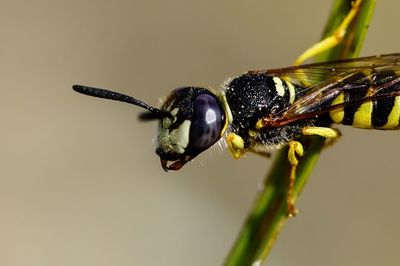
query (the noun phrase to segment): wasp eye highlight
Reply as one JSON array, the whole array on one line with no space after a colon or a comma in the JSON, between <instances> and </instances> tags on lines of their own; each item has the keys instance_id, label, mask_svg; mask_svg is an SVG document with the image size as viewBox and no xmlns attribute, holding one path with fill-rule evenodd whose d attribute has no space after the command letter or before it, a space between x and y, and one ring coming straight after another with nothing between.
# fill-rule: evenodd
<instances>
[{"instance_id":1,"label":"wasp eye highlight","mask_svg":"<svg viewBox=\"0 0 400 266\"><path fill-rule=\"evenodd\" d=\"M204 150L208 148L212 145L219 140L225 121L224 112L220 104L217 99L213 96L209 94L200 94L195 98L193 108L193 116L191 125L190 129L189 142L190 147L193 152L199 152Z\"/></svg>"}]
</instances>

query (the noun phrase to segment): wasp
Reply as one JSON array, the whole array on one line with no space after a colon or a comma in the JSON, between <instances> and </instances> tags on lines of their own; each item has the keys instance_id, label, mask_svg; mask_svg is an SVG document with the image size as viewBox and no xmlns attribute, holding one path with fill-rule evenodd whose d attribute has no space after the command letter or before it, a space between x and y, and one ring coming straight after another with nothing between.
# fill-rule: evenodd
<instances>
[{"instance_id":1,"label":"wasp","mask_svg":"<svg viewBox=\"0 0 400 266\"><path fill-rule=\"evenodd\" d=\"M160 108L154 107L136 98L109 90L74 84L73 89L82 94L129 103L147 109L138 116L143 121L159 120L158 135L156 145L156 153L160 157L161 165L164 170L179 170L187 163L222 139L225 139L230 152L235 159L242 157L248 151L269 156L270 152L288 145L288 159L291 165L287 202L289 215L295 215L296 211L292 197L299 157L303 156L304 148L300 141L303 136L320 136L332 142L341 135L338 129L331 127L335 124L351 125L358 128L390 130L400 128L400 54L391 54L319 63L300 65L306 60L341 43L346 35L348 28L360 10L364 0L355 0L350 2L350 11L332 35L328 36L305 51L299 56L292 67L276 69L251 71L226 81L219 92L210 89L193 86L177 88L168 95Z\"/></svg>"},{"instance_id":2,"label":"wasp","mask_svg":"<svg viewBox=\"0 0 400 266\"><path fill-rule=\"evenodd\" d=\"M236 160L248 151L263 154L289 145L288 158L291 164L290 188L293 188L298 160L303 154L303 146L300 141L303 136L315 135L334 140L340 136L338 129L331 127L335 124L349 125L358 128L387 130L398 129L400 125L400 53L294 66L277 69L249 71L225 82L222 89L218 92L210 89L192 86L175 89L168 95L160 108L154 107L136 98L108 90L80 85L74 85L73 89L82 94L129 103L147 110L138 116L143 121L159 120L156 154L159 156L163 170L178 170L198 155L212 146L222 138L226 140L230 152ZM288 205L293 206L289 199Z\"/></svg>"}]
</instances>

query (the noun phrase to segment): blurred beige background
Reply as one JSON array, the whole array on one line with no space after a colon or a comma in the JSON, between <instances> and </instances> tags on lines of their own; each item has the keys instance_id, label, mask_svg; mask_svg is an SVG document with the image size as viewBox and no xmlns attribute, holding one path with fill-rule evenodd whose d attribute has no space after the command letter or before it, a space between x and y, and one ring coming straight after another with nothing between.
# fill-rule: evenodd
<instances>
[{"instance_id":1,"label":"blurred beige background","mask_svg":"<svg viewBox=\"0 0 400 266\"><path fill-rule=\"evenodd\" d=\"M271 163L253 155L238 161L232 160L227 152L212 151L176 173L164 173L154 152L152 138L155 134L155 124L141 124L136 119L139 110L129 105L86 97L71 91L71 84L78 83L113 88L138 97L152 104L158 104L158 98L178 86L194 84L217 88L227 77L238 75L244 70L288 66L299 53L318 40L332 1L274 1L270 0L228 1L139 0L129 1L10 1L2 0L0 14L0 80L1 84L0 111L1 130L0 137L0 266L105 265L221 265L252 203L258 187ZM287 224L269 259L269 265L397 265L399 261L400 216L398 211L399 193L399 132L375 132L342 127L344 136L338 144L324 152L298 204L301 214ZM400 52L398 11L400 4L397 0L379 1L362 54L367 55Z\"/></svg>"}]
</instances>

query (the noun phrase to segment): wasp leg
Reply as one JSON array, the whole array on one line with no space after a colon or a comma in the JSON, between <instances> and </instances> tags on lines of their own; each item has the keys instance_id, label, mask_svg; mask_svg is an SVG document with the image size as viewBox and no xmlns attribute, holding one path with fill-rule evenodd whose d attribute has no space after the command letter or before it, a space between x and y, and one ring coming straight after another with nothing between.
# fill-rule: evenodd
<instances>
[{"instance_id":1,"label":"wasp leg","mask_svg":"<svg viewBox=\"0 0 400 266\"><path fill-rule=\"evenodd\" d=\"M302 130L302 134L305 135L315 135L320 136L326 138L326 142L325 143L324 148L328 147L334 144L341 136L340 130L326 127L314 127L308 126L310 127L304 127Z\"/></svg>"},{"instance_id":2,"label":"wasp leg","mask_svg":"<svg viewBox=\"0 0 400 266\"><path fill-rule=\"evenodd\" d=\"M304 152L303 146L300 142L296 141L290 141L289 144L288 159L291 165L291 169L289 182L289 186L287 194L287 200L288 210L289 216L294 216L298 213L294 205L294 200L293 196L296 177L296 171L298 163L298 160L296 156L302 156ZM302 129L302 135L317 135L325 138L332 141L327 144L332 145L341 135L340 131L336 129L325 127L317 127L309 126Z\"/></svg>"},{"instance_id":3,"label":"wasp leg","mask_svg":"<svg viewBox=\"0 0 400 266\"><path fill-rule=\"evenodd\" d=\"M244 145L244 140L238 135L234 133L229 133L226 138L226 139L228 146L230 152L235 159L240 159L238 158L242 157L245 152Z\"/></svg>"},{"instance_id":4,"label":"wasp leg","mask_svg":"<svg viewBox=\"0 0 400 266\"><path fill-rule=\"evenodd\" d=\"M294 197L293 199L294 188L296 176L296 169L298 164L298 160L296 156L296 155L301 156L303 155L304 151L303 146L300 142L296 141L290 141L289 144L288 159L291 165L291 169L289 181L289 185L287 195L287 197L288 213L290 217L296 216L297 212L297 211L294 205Z\"/></svg>"},{"instance_id":5,"label":"wasp leg","mask_svg":"<svg viewBox=\"0 0 400 266\"><path fill-rule=\"evenodd\" d=\"M307 126L303 128L302 129L302 134L305 135L317 135L326 138L332 139L336 139L340 137L341 135L340 131L339 130L327 127L321 127Z\"/></svg>"},{"instance_id":6,"label":"wasp leg","mask_svg":"<svg viewBox=\"0 0 400 266\"><path fill-rule=\"evenodd\" d=\"M350 11L346 16L342 22L332 35L325 38L319 42L315 44L300 55L296 60L294 64L296 66L302 64L306 60L333 47L341 43L345 36L347 31L348 27L353 20L357 14L361 6L362 0L354 0L352 3L352 7Z\"/></svg>"}]
</instances>

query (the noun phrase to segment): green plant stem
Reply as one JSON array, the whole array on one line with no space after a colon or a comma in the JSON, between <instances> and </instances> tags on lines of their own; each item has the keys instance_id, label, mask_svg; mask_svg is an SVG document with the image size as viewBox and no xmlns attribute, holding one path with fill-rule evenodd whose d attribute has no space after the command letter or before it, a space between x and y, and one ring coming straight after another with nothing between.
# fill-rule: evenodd
<instances>
[{"instance_id":1,"label":"green plant stem","mask_svg":"<svg viewBox=\"0 0 400 266\"><path fill-rule=\"evenodd\" d=\"M232 266L261 265L269 253L275 241L288 218L287 214L288 212L286 199L288 184L290 165L287 158L288 149L286 148L279 151L277 155L273 166L270 172L266 177L264 187L256 199L248 217L239 234L238 237L224 263L225 266ZM360 52L375 6L376 0L363 0L358 14L348 29L345 39L341 44L319 55L315 60L319 62L356 57ZM307 137L302 142L305 148L305 153L301 160L297 170L293 199L296 200L307 181L318 159L321 150L324 144L324 139L320 137ZM335 0L323 34L323 38L330 35L340 24L351 8L351 1L347 0Z\"/></svg>"}]
</instances>

